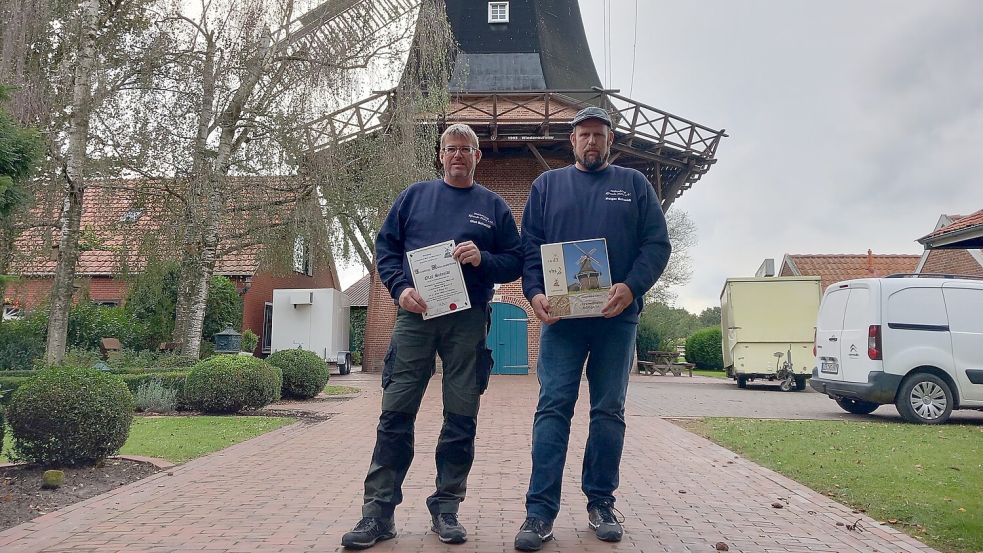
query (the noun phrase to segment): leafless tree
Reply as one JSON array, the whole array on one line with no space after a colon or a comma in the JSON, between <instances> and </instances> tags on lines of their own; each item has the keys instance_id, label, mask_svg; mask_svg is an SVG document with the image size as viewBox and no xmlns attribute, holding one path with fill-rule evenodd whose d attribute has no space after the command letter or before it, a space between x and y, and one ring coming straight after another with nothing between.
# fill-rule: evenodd
<instances>
[{"instance_id":1,"label":"leafless tree","mask_svg":"<svg viewBox=\"0 0 983 553\"><path fill-rule=\"evenodd\" d=\"M692 266L688 251L697 243L696 226L685 211L678 208L672 208L665 215L672 246L672 252L666 269L656 284L646 295L646 303L655 302L671 305L676 296L672 288L684 285L689 282L692 275Z\"/></svg>"}]
</instances>

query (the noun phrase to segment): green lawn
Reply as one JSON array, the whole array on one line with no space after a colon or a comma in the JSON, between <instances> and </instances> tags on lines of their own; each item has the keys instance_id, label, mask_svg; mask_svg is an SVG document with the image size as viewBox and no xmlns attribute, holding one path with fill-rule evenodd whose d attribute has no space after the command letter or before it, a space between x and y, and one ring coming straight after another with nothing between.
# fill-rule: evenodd
<instances>
[{"instance_id":1,"label":"green lawn","mask_svg":"<svg viewBox=\"0 0 983 553\"><path fill-rule=\"evenodd\" d=\"M175 463L182 463L260 435L292 423L295 419L284 417L202 416L167 416L163 417L135 417L129 436L120 453L125 454L162 458ZM10 451L11 443L9 427L4 439L3 453ZM7 462L6 455L0 455L0 461Z\"/></svg>"},{"instance_id":2,"label":"green lawn","mask_svg":"<svg viewBox=\"0 0 983 553\"><path fill-rule=\"evenodd\" d=\"M330 385L326 385L323 391L326 395L342 395L355 394L361 391L360 389L355 387L336 385L332 385L328 384Z\"/></svg>"},{"instance_id":3,"label":"green lawn","mask_svg":"<svg viewBox=\"0 0 983 553\"><path fill-rule=\"evenodd\" d=\"M878 521L894 521L899 528L940 550L955 553L972 553L983 551L983 427L974 425L920 426L896 423L865 423L830 421L772 421L737 419L706 419L685 424L688 428L750 459L800 482L843 503L864 511Z\"/></svg>"}]
</instances>

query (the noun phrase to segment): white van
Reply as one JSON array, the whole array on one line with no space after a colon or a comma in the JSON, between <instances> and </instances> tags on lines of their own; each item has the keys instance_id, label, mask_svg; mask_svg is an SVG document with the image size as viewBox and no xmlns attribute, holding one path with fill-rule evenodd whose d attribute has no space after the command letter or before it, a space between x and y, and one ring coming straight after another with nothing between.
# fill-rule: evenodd
<instances>
[{"instance_id":1,"label":"white van","mask_svg":"<svg viewBox=\"0 0 983 553\"><path fill-rule=\"evenodd\" d=\"M931 424L946 422L953 409L983 409L983 279L950 275L893 275L889 277L851 280L836 283L827 288L822 300L818 317L815 344L817 365L809 382L814 389L831 397L846 411L859 414L871 414L880 404L894 403L904 420Z\"/></svg>"}]
</instances>

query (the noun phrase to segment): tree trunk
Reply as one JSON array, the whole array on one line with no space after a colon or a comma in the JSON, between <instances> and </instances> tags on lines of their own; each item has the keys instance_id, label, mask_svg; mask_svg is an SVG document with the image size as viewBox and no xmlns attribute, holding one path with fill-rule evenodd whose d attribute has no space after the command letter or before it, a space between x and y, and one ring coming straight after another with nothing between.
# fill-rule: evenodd
<instances>
[{"instance_id":1,"label":"tree trunk","mask_svg":"<svg viewBox=\"0 0 983 553\"><path fill-rule=\"evenodd\" d=\"M76 267L80 253L79 248L80 225L85 184L84 168L89 131L89 120L92 107L91 75L94 69L97 31L100 4L99 0L85 0L81 5L81 31L78 60L74 77L72 101L68 132L68 148L65 167L65 196L61 216L61 233L50 306L46 359L49 364L57 364L63 360L67 343L68 316L72 301Z\"/></svg>"},{"instance_id":2,"label":"tree trunk","mask_svg":"<svg viewBox=\"0 0 983 553\"><path fill-rule=\"evenodd\" d=\"M218 235L221 203L219 182L221 175L210 174L202 177L200 187L196 186L197 197L203 200L191 210L192 214L187 222L188 228L179 286L179 308L175 331L176 340L181 343L181 354L194 357L199 357L203 325L210 281L216 264L219 239Z\"/></svg>"}]
</instances>

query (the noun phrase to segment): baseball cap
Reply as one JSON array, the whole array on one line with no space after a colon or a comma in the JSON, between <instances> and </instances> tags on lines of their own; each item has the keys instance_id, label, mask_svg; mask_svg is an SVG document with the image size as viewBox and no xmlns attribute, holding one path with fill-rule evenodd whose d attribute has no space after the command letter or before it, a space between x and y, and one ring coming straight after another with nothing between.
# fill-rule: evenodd
<instances>
[{"instance_id":1,"label":"baseball cap","mask_svg":"<svg viewBox=\"0 0 983 553\"><path fill-rule=\"evenodd\" d=\"M575 126L587 119L599 119L613 129L613 124L607 111L601 108L593 106L589 106L579 111L572 120L572 125Z\"/></svg>"}]
</instances>

